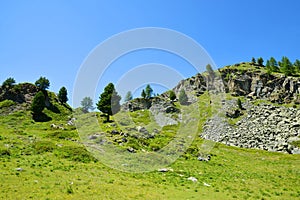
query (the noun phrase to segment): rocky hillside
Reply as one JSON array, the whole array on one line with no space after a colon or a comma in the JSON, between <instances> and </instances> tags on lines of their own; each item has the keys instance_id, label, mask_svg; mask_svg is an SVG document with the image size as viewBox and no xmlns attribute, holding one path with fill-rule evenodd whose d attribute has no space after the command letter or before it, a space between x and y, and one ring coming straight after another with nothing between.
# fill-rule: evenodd
<instances>
[{"instance_id":1,"label":"rocky hillside","mask_svg":"<svg viewBox=\"0 0 300 200\"><path fill-rule=\"evenodd\" d=\"M32 100L34 96L38 91L38 89L34 84L28 83L22 83L9 87L4 87L0 86L0 101L9 100L11 100L17 103L30 103Z\"/></svg>"},{"instance_id":2,"label":"rocky hillside","mask_svg":"<svg viewBox=\"0 0 300 200\"><path fill-rule=\"evenodd\" d=\"M300 102L300 77L287 77L280 73L268 74L264 67L256 64L248 63L240 63L220 69L212 76L208 76L209 73L199 74L180 82L172 89L178 97L181 90L185 90L191 104L198 101L200 96L208 91L212 92L216 91L224 93L223 107L222 116L216 116L212 119L208 120L204 128L204 132L200 134L200 137L233 146L291 153L300 153L300 149L297 147L300 140L300 113L298 109ZM164 93L159 97L148 99L136 99L123 105L123 109L130 111L149 109L155 116L159 112L163 113L176 112L180 112L168 98L168 93ZM241 98L244 102L242 111L237 105L236 100L225 99L225 96L235 98ZM231 117L235 118L239 117L235 124L229 123ZM260 100L266 103L259 106L255 103ZM284 105L294 106L292 108L283 107ZM278 103L277 107L271 104Z\"/></svg>"},{"instance_id":3,"label":"rocky hillside","mask_svg":"<svg viewBox=\"0 0 300 200\"><path fill-rule=\"evenodd\" d=\"M288 77L282 74L278 73L269 74L265 68L256 64L248 63L243 62L219 69L212 81L208 75L198 74L190 78L183 80L175 87L173 89L178 96L181 89L184 89L188 95L189 101L193 102L196 100L195 96L199 96L208 90L212 90L216 88L220 91L223 91L229 93L233 96L237 96L246 97L250 99L266 99L273 103L286 104L291 103L300 104L300 77Z\"/></svg>"},{"instance_id":4,"label":"rocky hillside","mask_svg":"<svg viewBox=\"0 0 300 200\"><path fill-rule=\"evenodd\" d=\"M31 104L35 95L36 95L39 90L38 87L31 83L18 83L20 84L13 85L8 87L0 86L0 113L6 115L18 111L26 111L30 110ZM57 95L53 92L49 91L45 91L45 105L47 109L50 113L56 113L57 115L61 114L63 115L67 114L69 115L72 110L68 104L60 104Z\"/></svg>"}]
</instances>

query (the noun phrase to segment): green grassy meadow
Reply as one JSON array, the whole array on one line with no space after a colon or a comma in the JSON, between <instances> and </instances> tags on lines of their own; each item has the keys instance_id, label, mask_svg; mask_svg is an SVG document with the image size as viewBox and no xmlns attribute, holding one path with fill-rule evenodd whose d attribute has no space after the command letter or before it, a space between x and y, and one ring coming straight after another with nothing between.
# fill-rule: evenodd
<instances>
[{"instance_id":1,"label":"green grassy meadow","mask_svg":"<svg viewBox=\"0 0 300 200\"><path fill-rule=\"evenodd\" d=\"M216 143L210 153L212 157L210 162L201 162L197 160L197 152L204 141L197 136L187 151L173 163L168 166L169 171L165 172L154 171L145 173L129 173L110 168L96 159L86 150L79 137L75 127L65 125L70 113L67 109L59 107L62 113L54 113L47 110L43 111L53 119L48 122L34 122L29 111L20 111L0 116L0 199L147 199L264 199L300 199L300 155L293 155L232 147ZM130 135L128 141L121 149L133 146L139 151L143 148L147 151L152 151L165 145L173 138L178 125L163 128L157 137L144 141L140 139L133 140ZM143 125L152 130L159 127L151 119L150 111L138 111L130 114L131 118L135 125ZM203 113L199 116L199 127L197 131L201 133L204 120L211 115L213 108L207 107L207 98L204 94L198 106ZM100 126L107 132L113 129L100 115L96 114ZM65 130L54 129L49 126L53 124L64 124ZM132 125L128 122L122 125L118 124L114 129L123 129ZM127 118L123 113L118 113L113 119ZM118 136L107 136L112 142ZM194 176L198 181L194 182L187 179ZM86 117L95 115L95 113L87 113Z\"/></svg>"}]
</instances>

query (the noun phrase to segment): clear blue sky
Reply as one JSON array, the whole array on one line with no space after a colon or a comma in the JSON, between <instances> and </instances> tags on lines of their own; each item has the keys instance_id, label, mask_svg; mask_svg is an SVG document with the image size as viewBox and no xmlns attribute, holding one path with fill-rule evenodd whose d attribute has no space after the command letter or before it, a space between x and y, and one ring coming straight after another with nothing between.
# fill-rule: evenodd
<instances>
[{"instance_id":1,"label":"clear blue sky","mask_svg":"<svg viewBox=\"0 0 300 200\"><path fill-rule=\"evenodd\" d=\"M262 57L266 59L273 55L277 60L286 55L292 61L300 57L299 53L300 41L300 1L296 0L192 0L188 1L172 0L121 0L117 1L111 0L104 1L46 0L41 1L35 0L6 1L2 0L0 4L0 80L1 84L7 77L14 77L17 82L33 82L41 76L46 76L51 82L50 90L57 92L61 86L66 86L69 92L69 98L71 99L74 81L81 64L91 51L100 43L114 34L131 29L145 27L160 27L172 29L183 33L191 37L204 47L213 59L218 67L243 61L250 61L252 57ZM151 53L135 58L141 60L135 64L149 63L153 57ZM152 62L161 62L161 59L166 59L163 63L168 62L169 55L162 55ZM107 82L103 80L103 83L99 83L99 93ZM187 70L185 76L192 76L193 71Z\"/></svg>"}]
</instances>

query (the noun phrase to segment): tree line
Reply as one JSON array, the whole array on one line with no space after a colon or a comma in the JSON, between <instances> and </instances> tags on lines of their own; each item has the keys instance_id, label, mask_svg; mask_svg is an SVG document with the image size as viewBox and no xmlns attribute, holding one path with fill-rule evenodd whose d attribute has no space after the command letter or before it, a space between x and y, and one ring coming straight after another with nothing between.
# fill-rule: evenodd
<instances>
[{"instance_id":1,"label":"tree line","mask_svg":"<svg viewBox=\"0 0 300 200\"><path fill-rule=\"evenodd\" d=\"M275 61L277 60L273 57L272 57L266 61L266 63L264 66L264 59L261 57L257 59L253 58L252 59L252 63L260 66L265 67L268 73L274 73L272 72L282 73L286 75L287 76L293 76L300 72L300 60L298 59L295 60L293 64L288 57L284 56L283 56L280 61Z\"/></svg>"}]
</instances>

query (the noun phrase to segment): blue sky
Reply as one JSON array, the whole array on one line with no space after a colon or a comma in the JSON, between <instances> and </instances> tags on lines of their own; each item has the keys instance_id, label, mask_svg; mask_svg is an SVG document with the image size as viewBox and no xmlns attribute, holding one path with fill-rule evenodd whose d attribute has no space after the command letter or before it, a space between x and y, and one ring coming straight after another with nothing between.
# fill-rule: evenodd
<instances>
[{"instance_id":1,"label":"blue sky","mask_svg":"<svg viewBox=\"0 0 300 200\"><path fill-rule=\"evenodd\" d=\"M48 0L40 1L36 0L18 1L11 1L0 1L0 83L9 77L14 77L17 82L33 82L41 76L46 76L51 82L50 90L57 92L61 86L66 86L69 92L69 98L72 99L73 85L80 67L84 60L96 46L111 36L130 29L146 27L161 27L175 30L192 38L205 48L218 67L243 61L250 61L252 57L262 57L266 59L272 56L279 60L283 55L289 57L291 61L300 58L299 52L300 42L300 28L299 24L300 16L300 0L246 0L242 1L230 0L192 0L188 1L170 0L154 0L144 1L130 0L84 1ZM99 82L96 93L100 93L108 81L117 81L119 76L123 73L138 65L153 62L171 65L177 65L186 77L194 75L190 66L182 60L166 53L141 51L136 53L134 58L129 57L118 64L106 78ZM118 77L110 77L114 74L118 74ZM124 65L123 70L117 68Z\"/></svg>"}]
</instances>

